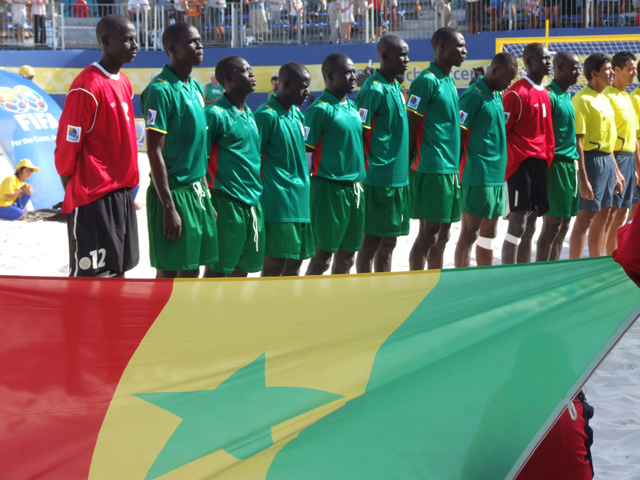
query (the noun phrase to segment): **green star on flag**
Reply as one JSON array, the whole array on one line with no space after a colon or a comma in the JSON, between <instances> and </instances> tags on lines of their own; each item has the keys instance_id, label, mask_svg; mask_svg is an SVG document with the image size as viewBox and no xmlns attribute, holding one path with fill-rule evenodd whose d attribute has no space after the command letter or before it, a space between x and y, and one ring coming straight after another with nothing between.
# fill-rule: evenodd
<instances>
[{"instance_id":1,"label":"green star on flag","mask_svg":"<svg viewBox=\"0 0 640 480\"><path fill-rule=\"evenodd\" d=\"M152 480L191 462L221 449L239 459L246 459L272 446L271 427L343 397L341 395L314 389L291 387L267 387L265 377L265 353L254 361L235 372L215 389L198 391L137 394L136 396L176 415L182 420L157 457L144 480Z\"/></svg>"}]
</instances>

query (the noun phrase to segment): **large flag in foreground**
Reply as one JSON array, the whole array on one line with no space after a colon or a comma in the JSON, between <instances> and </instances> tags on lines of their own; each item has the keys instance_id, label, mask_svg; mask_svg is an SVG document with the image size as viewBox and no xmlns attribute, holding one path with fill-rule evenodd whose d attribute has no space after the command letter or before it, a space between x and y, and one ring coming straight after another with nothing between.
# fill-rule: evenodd
<instances>
[{"instance_id":1,"label":"large flag in foreground","mask_svg":"<svg viewBox=\"0 0 640 480\"><path fill-rule=\"evenodd\" d=\"M640 291L610 258L540 264L413 273L284 279L150 280L103 280L0 277L0 462L3 480L38 478L71 479L348 479L512 479L540 440L604 356L640 313Z\"/></svg>"}]
</instances>

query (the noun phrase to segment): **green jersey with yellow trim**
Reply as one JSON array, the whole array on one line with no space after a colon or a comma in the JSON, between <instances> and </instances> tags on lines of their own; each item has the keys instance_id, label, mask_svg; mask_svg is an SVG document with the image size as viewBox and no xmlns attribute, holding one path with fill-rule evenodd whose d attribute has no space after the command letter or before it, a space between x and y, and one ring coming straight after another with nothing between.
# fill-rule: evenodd
<instances>
[{"instance_id":1,"label":"green jersey with yellow trim","mask_svg":"<svg viewBox=\"0 0 640 480\"><path fill-rule=\"evenodd\" d=\"M287 112L273 95L256 111L255 118L260 137L260 152L262 159L262 178L264 190L260 200L266 222L296 222L305 223L310 222L310 183L304 141L304 116L295 105Z\"/></svg>"},{"instance_id":2,"label":"green jersey with yellow trim","mask_svg":"<svg viewBox=\"0 0 640 480\"><path fill-rule=\"evenodd\" d=\"M240 112L228 99L225 94L207 110L207 151L209 155L208 169L211 179L208 186L225 193L248 206L254 206L258 204L263 188L260 172L261 168L260 147L260 140L257 126L252 111L245 103L244 112Z\"/></svg>"},{"instance_id":3,"label":"green jersey with yellow trim","mask_svg":"<svg viewBox=\"0 0 640 480\"><path fill-rule=\"evenodd\" d=\"M197 81L190 77L189 82L181 82L165 64L161 73L152 79L141 95L141 109L146 118L146 129L160 132L165 135L165 142L162 154L166 167L169 185L184 185L197 182L205 176L207 167L206 152L206 120L204 110L203 88Z\"/></svg>"},{"instance_id":4,"label":"green jersey with yellow trim","mask_svg":"<svg viewBox=\"0 0 640 480\"><path fill-rule=\"evenodd\" d=\"M571 94L562 90L554 79L546 88L549 93L551 105L553 126L555 142L555 150L554 159L573 162L579 158L577 151L577 143L575 131L575 112L572 101Z\"/></svg>"},{"instance_id":5,"label":"green jersey with yellow trim","mask_svg":"<svg viewBox=\"0 0 640 480\"><path fill-rule=\"evenodd\" d=\"M505 116L501 92L491 92L481 76L477 82L469 87L460 98L460 126L464 131L462 140L463 146L462 160L464 167L461 180L464 185L482 187L503 186L507 162L507 139L505 125Z\"/></svg>"},{"instance_id":6,"label":"green jersey with yellow trim","mask_svg":"<svg viewBox=\"0 0 640 480\"><path fill-rule=\"evenodd\" d=\"M416 133L416 147L415 156L412 160L411 168L417 172L432 174L457 174L459 169L460 151L459 102L454 80L451 75L445 76L442 72L434 63L430 63L429 67L420 73L411 84L408 94L407 110L422 117Z\"/></svg>"},{"instance_id":7,"label":"green jersey with yellow trim","mask_svg":"<svg viewBox=\"0 0 640 480\"><path fill-rule=\"evenodd\" d=\"M359 182L365 179L363 139L362 134L362 123L355 103L347 98L345 102L341 102L326 90L305 112L305 123L306 129L305 144L314 150L312 156L313 163L312 174L329 180Z\"/></svg>"},{"instance_id":8,"label":"green jersey with yellow trim","mask_svg":"<svg viewBox=\"0 0 640 480\"><path fill-rule=\"evenodd\" d=\"M395 79L391 84L377 71L366 80L357 95L355 100L364 130L364 145L366 177L363 183L371 186L382 187L403 187L409 184L408 175L409 164L408 147L408 123L403 90L399 83Z\"/></svg>"}]
</instances>

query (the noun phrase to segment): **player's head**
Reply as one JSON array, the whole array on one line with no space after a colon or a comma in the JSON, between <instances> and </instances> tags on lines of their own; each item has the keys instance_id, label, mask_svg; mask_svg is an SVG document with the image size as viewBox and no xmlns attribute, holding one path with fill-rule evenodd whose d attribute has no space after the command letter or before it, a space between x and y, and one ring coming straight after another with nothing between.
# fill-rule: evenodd
<instances>
[{"instance_id":1,"label":"player's head","mask_svg":"<svg viewBox=\"0 0 640 480\"><path fill-rule=\"evenodd\" d=\"M24 65L19 69L18 74L20 75L24 78L26 78L30 80L33 80L35 73L34 69L30 66L28 65Z\"/></svg>"},{"instance_id":2,"label":"player's head","mask_svg":"<svg viewBox=\"0 0 640 480\"><path fill-rule=\"evenodd\" d=\"M246 96L255 91L256 85L256 79L251 67L245 59L239 56L229 56L220 60L216 66L216 77L218 81L223 87L226 93L231 93L242 96Z\"/></svg>"},{"instance_id":3,"label":"player's head","mask_svg":"<svg viewBox=\"0 0 640 480\"><path fill-rule=\"evenodd\" d=\"M381 38L377 45L377 55L382 69L387 70L394 75L402 75L407 70L409 62L409 48L405 41L396 35L386 35Z\"/></svg>"},{"instance_id":4,"label":"player's head","mask_svg":"<svg viewBox=\"0 0 640 480\"><path fill-rule=\"evenodd\" d=\"M637 75L637 59L633 53L626 51L615 53L612 58L611 63L614 73L615 78L620 81L626 86L631 85L634 81Z\"/></svg>"},{"instance_id":5,"label":"player's head","mask_svg":"<svg viewBox=\"0 0 640 480\"><path fill-rule=\"evenodd\" d=\"M542 79L545 76L550 75L552 68L551 56L547 48L542 43L529 43L523 50L523 60L528 76Z\"/></svg>"},{"instance_id":6,"label":"player's head","mask_svg":"<svg viewBox=\"0 0 640 480\"><path fill-rule=\"evenodd\" d=\"M598 87L600 91L609 85L611 85L613 74L611 63L611 57L603 53L598 52L590 55L584 62L584 75L588 82L593 84Z\"/></svg>"},{"instance_id":7,"label":"player's head","mask_svg":"<svg viewBox=\"0 0 640 480\"><path fill-rule=\"evenodd\" d=\"M197 66L201 64L203 59L203 48L200 35L197 29L188 23L184 22L178 22L167 27L164 31L162 37L162 44L172 63L175 62L181 64L193 66Z\"/></svg>"},{"instance_id":8,"label":"player's head","mask_svg":"<svg viewBox=\"0 0 640 480\"><path fill-rule=\"evenodd\" d=\"M131 21L125 17L117 15L106 15L100 19L96 26L96 37L102 51L102 55L114 63L125 64L133 61L137 53L138 45L136 39L136 32L135 27Z\"/></svg>"},{"instance_id":9,"label":"player's head","mask_svg":"<svg viewBox=\"0 0 640 480\"><path fill-rule=\"evenodd\" d=\"M310 93L309 88L311 80L310 74L306 67L298 62L293 61L283 64L279 71L278 96L282 95L292 104L300 106L306 101Z\"/></svg>"},{"instance_id":10,"label":"player's head","mask_svg":"<svg viewBox=\"0 0 640 480\"><path fill-rule=\"evenodd\" d=\"M485 77L486 83L496 91L502 91L507 89L518 74L518 67L517 60L510 53L501 52L494 56L488 72Z\"/></svg>"},{"instance_id":11,"label":"player's head","mask_svg":"<svg viewBox=\"0 0 640 480\"><path fill-rule=\"evenodd\" d=\"M356 83L356 69L351 59L346 55L339 53L335 53L327 56L322 63L322 72L326 88L330 91L334 92L340 96L343 96L353 91Z\"/></svg>"},{"instance_id":12,"label":"player's head","mask_svg":"<svg viewBox=\"0 0 640 480\"><path fill-rule=\"evenodd\" d=\"M444 27L435 31L431 39L431 44L435 53L436 60L450 66L454 66L458 67L465 61L467 52L466 47L466 43L463 36L458 30L448 27Z\"/></svg>"},{"instance_id":13,"label":"player's head","mask_svg":"<svg viewBox=\"0 0 640 480\"><path fill-rule=\"evenodd\" d=\"M279 82L279 77L275 75L271 77L271 80L272 90L276 90Z\"/></svg>"},{"instance_id":14,"label":"player's head","mask_svg":"<svg viewBox=\"0 0 640 480\"><path fill-rule=\"evenodd\" d=\"M562 87L568 87L576 84L580 76L581 70L580 60L575 53L566 51L561 51L556 53L553 60L554 76L556 83Z\"/></svg>"},{"instance_id":15,"label":"player's head","mask_svg":"<svg viewBox=\"0 0 640 480\"><path fill-rule=\"evenodd\" d=\"M37 172L40 170L28 159L21 159L16 166L15 176L21 181L24 181L30 178L33 172Z\"/></svg>"}]
</instances>

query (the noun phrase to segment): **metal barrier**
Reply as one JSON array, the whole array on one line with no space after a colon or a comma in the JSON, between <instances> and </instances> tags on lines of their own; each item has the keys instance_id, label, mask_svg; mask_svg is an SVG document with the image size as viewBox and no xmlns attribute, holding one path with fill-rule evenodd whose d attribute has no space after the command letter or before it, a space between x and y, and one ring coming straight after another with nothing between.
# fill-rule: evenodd
<instances>
[{"instance_id":1,"label":"metal barrier","mask_svg":"<svg viewBox=\"0 0 640 480\"><path fill-rule=\"evenodd\" d=\"M430 38L436 29L445 26L455 27L465 34L474 34L483 31L542 29L549 18L551 28L636 26L639 0L314 0L203 0L199 3L175 0L133 0L123 3L89 3L85 0L62 0L70 3L36 3L32 0L0 0L0 48L98 48L95 32L96 22L105 14L125 15L135 23L140 47L144 50L162 50L161 34L169 24L179 21L191 22L199 31L206 47L240 47L258 45L371 42L387 33L394 33L407 40Z\"/></svg>"}]
</instances>

